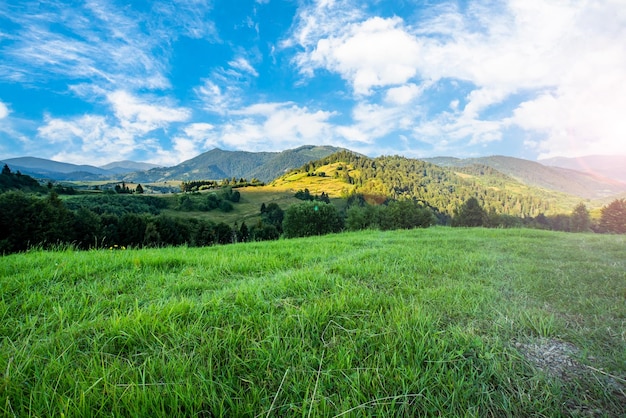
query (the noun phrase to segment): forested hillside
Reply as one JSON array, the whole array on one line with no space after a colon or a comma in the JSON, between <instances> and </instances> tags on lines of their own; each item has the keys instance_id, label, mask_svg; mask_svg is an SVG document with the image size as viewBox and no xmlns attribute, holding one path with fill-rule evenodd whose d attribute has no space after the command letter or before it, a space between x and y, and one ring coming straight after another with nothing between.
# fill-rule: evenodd
<instances>
[{"instance_id":1,"label":"forested hillside","mask_svg":"<svg viewBox=\"0 0 626 418\"><path fill-rule=\"evenodd\" d=\"M9 166L5 164L0 174L0 193L9 190L20 190L30 192L38 192L44 190L37 180L27 175L22 174L19 170L14 173Z\"/></svg>"},{"instance_id":2,"label":"forested hillside","mask_svg":"<svg viewBox=\"0 0 626 418\"><path fill-rule=\"evenodd\" d=\"M578 198L561 193L549 191L525 185L489 166L476 164L462 167L442 167L425 161L396 156L384 156L373 159L346 151L341 151L330 156L304 165L295 171L311 173L322 170L324 166L339 163L343 165L339 171L334 172L333 176L351 186L348 188L352 194L360 194L372 197L376 196L394 199L415 199L423 202L450 216L464 201L475 196L487 211L523 217L528 217L570 211Z\"/></svg>"}]
</instances>

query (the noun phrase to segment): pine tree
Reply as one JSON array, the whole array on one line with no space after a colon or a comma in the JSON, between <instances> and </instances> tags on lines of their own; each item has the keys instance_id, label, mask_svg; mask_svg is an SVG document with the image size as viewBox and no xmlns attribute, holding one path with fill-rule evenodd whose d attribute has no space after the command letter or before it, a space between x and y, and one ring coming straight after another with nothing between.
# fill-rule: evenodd
<instances>
[{"instance_id":1,"label":"pine tree","mask_svg":"<svg viewBox=\"0 0 626 418\"><path fill-rule=\"evenodd\" d=\"M460 209L455 215L453 219L453 226L470 227L477 227L486 225L488 221L488 216L486 211L482 207L479 202L475 197L471 197L462 205Z\"/></svg>"}]
</instances>

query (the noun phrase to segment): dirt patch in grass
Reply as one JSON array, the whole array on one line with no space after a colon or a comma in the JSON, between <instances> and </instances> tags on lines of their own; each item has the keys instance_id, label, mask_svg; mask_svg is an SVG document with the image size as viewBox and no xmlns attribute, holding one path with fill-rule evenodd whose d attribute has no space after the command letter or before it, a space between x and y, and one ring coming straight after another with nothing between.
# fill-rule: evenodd
<instances>
[{"instance_id":1,"label":"dirt patch in grass","mask_svg":"<svg viewBox=\"0 0 626 418\"><path fill-rule=\"evenodd\" d=\"M542 339L527 343L516 342L515 346L525 358L527 360L536 367L550 375L561 378L565 380L571 380L572 378L581 377L586 371L584 366L575 359L578 354L578 348L570 343L554 339Z\"/></svg>"},{"instance_id":2,"label":"dirt patch in grass","mask_svg":"<svg viewBox=\"0 0 626 418\"><path fill-rule=\"evenodd\" d=\"M626 412L626 380L603 371L592 366L586 365L577 360L580 354L579 349L573 344L560 340L544 338L525 343L516 342L515 347L529 363L549 375L560 379L568 385L576 385L584 391L579 398L569 400L564 406L564 412L569 416L579 417L624 416ZM607 404L597 400L589 391L584 389L589 383L587 382L597 382L612 397L614 402Z\"/></svg>"}]
</instances>

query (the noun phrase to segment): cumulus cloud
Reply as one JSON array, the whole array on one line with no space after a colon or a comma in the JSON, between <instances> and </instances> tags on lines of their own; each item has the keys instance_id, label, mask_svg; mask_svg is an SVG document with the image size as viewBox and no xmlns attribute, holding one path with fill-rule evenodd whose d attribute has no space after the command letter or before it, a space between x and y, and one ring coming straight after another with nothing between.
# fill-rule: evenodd
<instances>
[{"instance_id":1,"label":"cumulus cloud","mask_svg":"<svg viewBox=\"0 0 626 418\"><path fill-rule=\"evenodd\" d=\"M45 115L44 124L37 131L37 137L49 144L56 144L59 150L53 157L60 160L79 164L88 161L102 164L115 160L126 159L143 152L147 155L157 155L161 150L161 145L149 136L153 131L167 129L170 125L187 121L190 116L190 110L173 106L162 99L141 98L121 90L109 94L108 98L114 116L86 115L69 118L55 118L49 115Z\"/></svg>"},{"instance_id":2,"label":"cumulus cloud","mask_svg":"<svg viewBox=\"0 0 626 418\"><path fill-rule=\"evenodd\" d=\"M402 28L402 21L399 17L387 19L375 17L362 22L351 24L339 34L320 39L311 51L299 55L297 59L299 65L307 72L312 73L317 67L335 72L350 83L357 94L369 94L373 87L400 85L413 78L417 73L421 47L419 42Z\"/></svg>"},{"instance_id":3,"label":"cumulus cloud","mask_svg":"<svg viewBox=\"0 0 626 418\"><path fill-rule=\"evenodd\" d=\"M405 105L411 102L422 94L423 87L413 83L409 83L399 87L389 88L385 94L385 101L391 104L398 105Z\"/></svg>"},{"instance_id":4,"label":"cumulus cloud","mask_svg":"<svg viewBox=\"0 0 626 418\"><path fill-rule=\"evenodd\" d=\"M187 120L190 116L190 112L188 109L175 107L166 103L149 103L123 90L119 90L109 94L107 98L111 105L116 116L120 122L122 127L141 133L146 133L158 128L162 128L173 122L182 122ZM160 102L164 102L161 98Z\"/></svg>"},{"instance_id":5,"label":"cumulus cloud","mask_svg":"<svg viewBox=\"0 0 626 418\"><path fill-rule=\"evenodd\" d=\"M415 138L435 144L441 141L448 149L453 143L463 146L510 139L504 135L512 126L525 133L526 145L542 156L626 152L626 128L619 111L624 108L626 93L626 51L621 40L626 39L626 11L620 1L584 2L569 0L550 2L511 0L504 2L470 1L462 9L457 2L444 2L423 10L415 21L373 16L350 1L319 1L301 8L289 39L283 45L301 47L294 61L302 73L310 77L322 70L337 74L351 86L355 96L355 118L366 102L372 100L380 89L385 89L378 111L383 113L416 99L424 106L423 113L412 113ZM462 83L466 88L446 92L446 110L433 106L441 92L437 86L450 80ZM372 139L375 132L350 126L340 129L348 136ZM379 117L382 123L396 124L396 119Z\"/></svg>"},{"instance_id":6,"label":"cumulus cloud","mask_svg":"<svg viewBox=\"0 0 626 418\"><path fill-rule=\"evenodd\" d=\"M293 103L286 102L284 103L260 103L239 109L232 110L231 114L237 118L223 125L219 134L220 142L230 147L243 150L280 150L300 145L323 142L331 144L333 138L332 127L329 120L335 113L320 110L312 111L305 107L301 107Z\"/></svg>"}]
</instances>

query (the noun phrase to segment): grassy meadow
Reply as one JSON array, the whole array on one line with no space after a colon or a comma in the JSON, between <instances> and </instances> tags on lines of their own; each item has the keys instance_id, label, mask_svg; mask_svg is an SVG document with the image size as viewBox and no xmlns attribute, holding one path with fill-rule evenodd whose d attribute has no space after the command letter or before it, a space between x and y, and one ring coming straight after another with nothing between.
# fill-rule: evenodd
<instances>
[{"instance_id":1,"label":"grassy meadow","mask_svg":"<svg viewBox=\"0 0 626 418\"><path fill-rule=\"evenodd\" d=\"M626 407L626 237L527 230L459 229L439 228L392 232L366 231L313 238L238 244L218 247L79 251L37 251L0 257L0 415L44 417L139 416L343 417L366 416L624 416ZM556 348L569 347L565 354L555 357ZM554 365L538 362L552 358Z\"/></svg>"}]
</instances>

